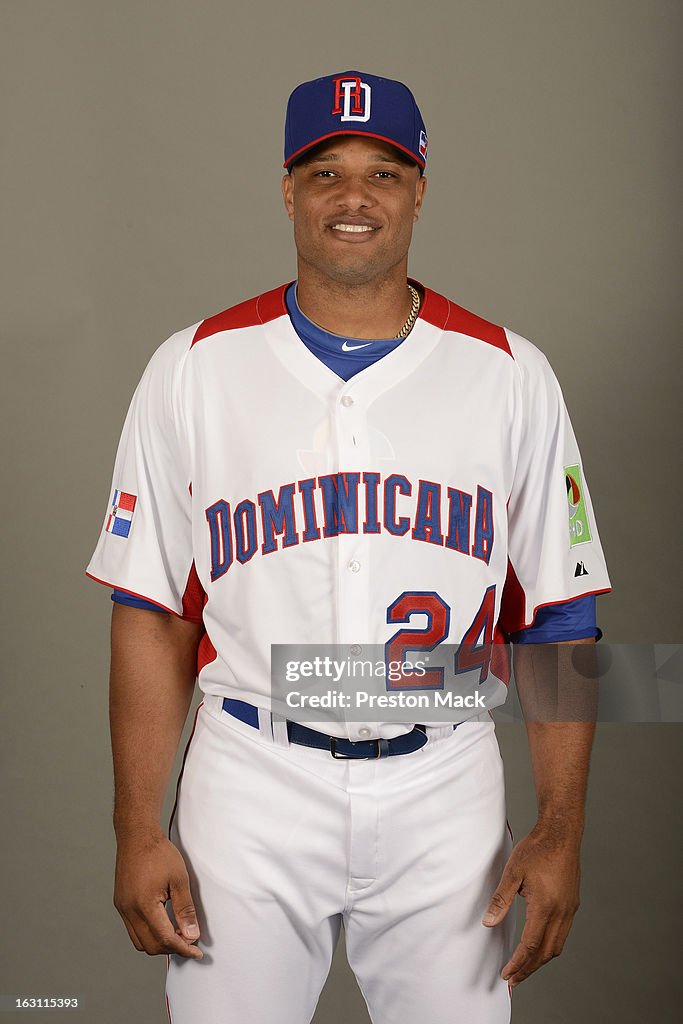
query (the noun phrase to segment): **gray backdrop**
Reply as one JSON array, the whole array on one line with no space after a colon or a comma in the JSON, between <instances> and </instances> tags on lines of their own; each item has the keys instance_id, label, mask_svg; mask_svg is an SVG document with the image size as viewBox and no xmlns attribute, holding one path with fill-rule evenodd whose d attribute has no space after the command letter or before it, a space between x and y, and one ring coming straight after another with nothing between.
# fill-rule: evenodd
<instances>
[{"instance_id":1,"label":"gray backdrop","mask_svg":"<svg viewBox=\"0 0 683 1024\"><path fill-rule=\"evenodd\" d=\"M563 385L584 457L615 593L599 601L600 624L611 642L680 642L680 438L677 413L680 234L675 229L675 187L681 177L677 125L680 4L665 0L409 3L405 0L311 4L68 0L4 0L1 7L3 367L3 784L3 995L78 995L86 1003L79 1020L163 1023L164 961L135 953L112 906L111 774L107 720L109 594L83 576L107 502L115 446L132 391L152 351L173 331L294 276L294 249L279 193L284 104L299 81L351 67L406 79L418 97L430 134L429 191L412 252L411 273L467 307L532 339L546 352ZM601 725L593 762L584 856L582 905L564 955L516 990L514 1019L525 1024L679 1019L680 725ZM518 838L534 823L534 800L523 726L511 723L498 728L506 764L511 822ZM368 1020L340 947L315 1020L319 1024ZM7 1011L0 1022L35 1016Z\"/></svg>"}]
</instances>

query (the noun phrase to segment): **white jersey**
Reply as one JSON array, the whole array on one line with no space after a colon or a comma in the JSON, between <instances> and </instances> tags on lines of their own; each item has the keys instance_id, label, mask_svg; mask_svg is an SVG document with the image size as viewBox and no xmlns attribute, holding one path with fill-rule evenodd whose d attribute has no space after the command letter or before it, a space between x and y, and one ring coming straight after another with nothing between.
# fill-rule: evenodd
<instances>
[{"instance_id":1,"label":"white jersey","mask_svg":"<svg viewBox=\"0 0 683 1024\"><path fill-rule=\"evenodd\" d=\"M102 533L87 570L93 578L166 607L170 612L203 622L206 631L199 651L198 682L203 692L271 708L271 645L337 645L356 653L369 644L401 656L408 650L492 644L486 665L475 664L488 709L505 700L509 663L494 642L532 623L537 608L611 589L577 444L558 382L545 356L533 344L509 330L489 323L428 288L413 332L393 351L345 383L312 354L295 333L285 306L283 286L176 333L155 351L134 394L120 441ZM323 729L355 741L371 734L391 738L413 727L371 714L368 722L352 721Z\"/></svg>"}]
</instances>

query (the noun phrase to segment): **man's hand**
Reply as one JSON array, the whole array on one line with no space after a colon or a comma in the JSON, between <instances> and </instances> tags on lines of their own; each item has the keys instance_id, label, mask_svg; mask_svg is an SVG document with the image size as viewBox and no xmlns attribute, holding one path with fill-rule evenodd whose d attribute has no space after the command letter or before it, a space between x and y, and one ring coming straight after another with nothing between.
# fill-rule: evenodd
<instances>
[{"instance_id":1,"label":"man's hand","mask_svg":"<svg viewBox=\"0 0 683 1024\"><path fill-rule=\"evenodd\" d=\"M193 944L200 937L196 913L190 890L189 878L185 863L179 851L163 834L151 837L128 839L118 844L115 879L114 904L121 916L135 948L150 955L175 954L188 958L201 959L204 953ZM177 924L175 929L165 909L165 902L170 899Z\"/></svg>"},{"instance_id":2,"label":"man's hand","mask_svg":"<svg viewBox=\"0 0 683 1024\"><path fill-rule=\"evenodd\" d=\"M566 830L553 830L546 826L537 825L513 850L482 922L485 926L494 927L504 919L510 908L517 892L527 901L526 918L520 941L511 958L500 974L512 986L519 984L539 968L561 953L579 905L580 861L579 857L581 834L567 836Z\"/></svg>"}]
</instances>

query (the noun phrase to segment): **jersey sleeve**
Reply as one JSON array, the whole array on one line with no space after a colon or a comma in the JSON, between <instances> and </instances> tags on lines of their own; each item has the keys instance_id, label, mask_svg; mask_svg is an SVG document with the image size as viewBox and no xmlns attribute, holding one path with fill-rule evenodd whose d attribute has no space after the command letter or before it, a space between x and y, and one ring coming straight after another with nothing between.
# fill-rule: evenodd
<instances>
[{"instance_id":1,"label":"jersey sleeve","mask_svg":"<svg viewBox=\"0 0 683 1024\"><path fill-rule=\"evenodd\" d=\"M111 595L111 600L116 603L140 609L166 613L166 610L159 605L121 590L115 589Z\"/></svg>"},{"instance_id":2,"label":"jersey sleeve","mask_svg":"<svg viewBox=\"0 0 683 1024\"><path fill-rule=\"evenodd\" d=\"M517 448L517 458L508 504L508 566L499 619L500 626L505 633L512 634L533 626L538 610L588 595L608 592L611 587L591 499L576 439L559 384L545 356L527 340L508 332L512 353L518 368L519 388L514 430Z\"/></svg>"},{"instance_id":3,"label":"jersey sleeve","mask_svg":"<svg viewBox=\"0 0 683 1024\"><path fill-rule=\"evenodd\" d=\"M93 579L181 616L184 612L184 600L193 575L190 462L183 422L180 376L188 343L182 332L169 339L154 353L144 372L130 404L118 446L109 498L98 542L85 572Z\"/></svg>"},{"instance_id":4,"label":"jersey sleeve","mask_svg":"<svg viewBox=\"0 0 683 1024\"><path fill-rule=\"evenodd\" d=\"M596 595L590 594L572 600L539 608L535 615L533 625L509 635L508 639L515 644L536 644L553 642L572 641L588 638L595 638L597 642L602 636L601 630L597 627L596 616Z\"/></svg>"}]
</instances>

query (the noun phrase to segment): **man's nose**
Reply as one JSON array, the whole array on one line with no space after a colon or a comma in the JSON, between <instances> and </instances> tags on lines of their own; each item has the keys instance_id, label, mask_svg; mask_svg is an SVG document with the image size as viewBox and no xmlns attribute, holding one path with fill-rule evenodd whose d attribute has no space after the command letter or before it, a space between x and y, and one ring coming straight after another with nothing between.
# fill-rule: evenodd
<instances>
[{"instance_id":1,"label":"man's nose","mask_svg":"<svg viewBox=\"0 0 683 1024\"><path fill-rule=\"evenodd\" d=\"M339 189L336 197L338 205L342 206L349 209L356 209L373 205L374 199L369 184L365 178L361 176L349 176L340 183Z\"/></svg>"}]
</instances>

